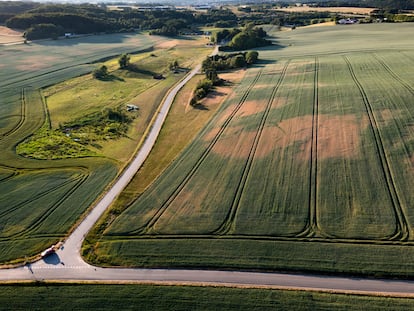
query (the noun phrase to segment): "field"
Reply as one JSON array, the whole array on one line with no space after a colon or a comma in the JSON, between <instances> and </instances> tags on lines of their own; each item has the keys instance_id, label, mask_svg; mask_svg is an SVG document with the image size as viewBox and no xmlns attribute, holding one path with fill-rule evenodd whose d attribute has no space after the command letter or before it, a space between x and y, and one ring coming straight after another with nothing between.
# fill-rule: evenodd
<instances>
[{"instance_id":1,"label":"field","mask_svg":"<svg viewBox=\"0 0 414 311\"><path fill-rule=\"evenodd\" d=\"M24 33L14 30L13 30L4 26L0 26L0 44L10 44L21 43L24 41L23 34Z\"/></svg>"},{"instance_id":2,"label":"field","mask_svg":"<svg viewBox=\"0 0 414 311\"><path fill-rule=\"evenodd\" d=\"M305 5L301 6L282 8L278 8L278 10L288 12L329 12L345 14L349 14L353 15L357 14L362 15L369 15L373 10L373 8L351 7L312 7Z\"/></svg>"},{"instance_id":3,"label":"field","mask_svg":"<svg viewBox=\"0 0 414 311\"><path fill-rule=\"evenodd\" d=\"M103 237L95 246L95 254L103 264L155 267L203 267L303 271L319 271L371 275L395 275L409 277L414 275L413 254L414 195L411 190L414 184L413 167L414 141L412 119L414 111L410 104L414 94L412 66L414 62L414 46L407 38L412 29L410 24L396 25L363 25L311 28L277 34L277 46L260 50L262 63L248 70L243 80L197 137L145 192L125 207L125 211L105 231Z\"/></svg>"},{"instance_id":4,"label":"field","mask_svg":"<svg viewBox=\"0 0 414 311\"><path fill-rule=\"evenodd\" d=\"M4 285L0 287L0 310L43 310L49 308L52 304L54 310L89 310L93 309L106 310L112 310L119 308L126 310L260 310L388 310L408 310L413 307L413 298L370 297L357 295L344 295L315 292L299 292L284 290L237 288L185 286L129 285L115 284L110 285L84 284L58 284L48 283L32 284L20 284Z\"/></svg>"},{"instance_id":5,"label":"field","mask_svg":"<svg viewBox=\"0 0 414 311\"><path fill-rule=\"evenodd\" d=\"M178 58L183 66L191 66L196 61L188 48L185 53L176 48L153 50L153 46L165 41L160 37L135 34L118 34L49 41L0 47L2 59L0 75L0 144L2 151L0 157L0 262L11 262L17 258L21 261L36 255L44 248L62 239L115 176L134 151L160 102L165 93L184 73L156 82L151 75L152 70L166 68L169 60ZM144 100L147 104L141 111L128 132L128 136L116 141L106 141L96 149L85 148L64 135L52 142L50 136L40 139L27 150L32 151L24 157L17 154L26 138L35 138L41 133L56 130L60 123L65 123L102 109L109 102L108 108L124 107L130 100ZM123 87L118 84L119 80L105 82L93 81L88 73L98 66L97 62L116 57L123 53L138 53L132 56L132 60L141 62L143 73L137 73L132 77L126 73L119 73L114 68L116 61L106 63L113 74L118 75L125 81ZM62 144L68 146L60 160L49 160L44 154L59 154ZM210 52L205 49L201 52L196 49L198 58ZM94 91L101 96L100 101L87 91ZM32 153L36 145L43 153ZM114 89L121 87L125 93L120 92ZM151 95L143 91L152 90ZM145 52L151 48L152 54ZM82 100L77 97L80 93Z\"/></svg>"}]
</instances>

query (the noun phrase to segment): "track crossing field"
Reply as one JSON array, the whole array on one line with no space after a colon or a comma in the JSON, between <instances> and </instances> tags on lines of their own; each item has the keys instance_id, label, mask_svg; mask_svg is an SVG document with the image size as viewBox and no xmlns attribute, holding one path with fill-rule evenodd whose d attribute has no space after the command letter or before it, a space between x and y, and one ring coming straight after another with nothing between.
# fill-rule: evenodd
<instances>
[{"instance_id":1,"label":"track crossing field","mask_svg":"<svg viewBox=\"0 0 414 311\"><path fill-rule=\"evenodd\" d=\"M413 124L414 74L414 43L410 38L413 28L412 24L377 24L307 28L286 32L271 32L275 37L275 46L259 50L261 63L248 70L244 78L215 116L184 151L144 193L126 208L105 232L95 249L99 261L108 264L153 267L210 267L248 269L317 271L377 275L413 276L414 234L414 128Z\"/></svg>"},{"instance_id":2,"label":"track crossing field","mask_svg":"<svg viewBox=\"0 0 414 311\"><path fill-rule=\"evenodd\" d=\"M150 48L159 38L142 35L118 34L86 37L64 40L42 41L25 44L0 47L0 167L0 262L9 262L17 258L30 257L63 238L80 217L116 175L119 169L118 164L109 159L99 157L48 161L25 158L16 155L16 146L40 128L50 126L50 117L47 105L39 89L92 71L97 65L92 63L104 58L117 56L122 53L130 53Z\"/></svg>"}]
</instances>

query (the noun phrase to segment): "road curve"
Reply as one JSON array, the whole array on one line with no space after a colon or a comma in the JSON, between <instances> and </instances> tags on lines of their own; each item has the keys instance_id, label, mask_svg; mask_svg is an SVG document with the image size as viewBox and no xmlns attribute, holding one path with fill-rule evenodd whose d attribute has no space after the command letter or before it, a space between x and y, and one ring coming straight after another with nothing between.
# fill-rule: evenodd
<instances>
[{"instance_id":1,"label":"road curve","mask_svg":"<svg viewBox=\"0 0 414 311\"><path fill-rule=\"evenodd\" d=\"M306 289L349 293L380 294L394 296L414 296L414 281L390 280L338 277L311 275L230 271L198 270L159 269L142 269L108 268L95 267L85 263L80 255L81 245L87 233L133 177L145 160L154 145L172 103L178 91L201 69L198 65L177 85L169 92L158 114L154 123L137 155L112 187L68 238L55 254L31 264L22 267L10 269L0 269L0 281L48 280L59 281L94 281L99 282L122 281L179 284L217 285L258 287L267 286L275 288Z\"/></svg>"}]
</instances>

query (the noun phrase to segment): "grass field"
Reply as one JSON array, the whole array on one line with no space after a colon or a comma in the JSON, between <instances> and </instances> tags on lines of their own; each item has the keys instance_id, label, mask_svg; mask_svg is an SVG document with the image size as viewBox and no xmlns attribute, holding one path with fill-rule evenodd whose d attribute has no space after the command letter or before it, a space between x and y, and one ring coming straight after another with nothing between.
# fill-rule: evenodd
<instances>
[{"instance_id":1,"label":"grass field","mask_svg":"<svg viewBox=\"0 0 414 311\"><path fill-rule=\"evenodd\" d=\"M144 193L124 207L125 211L105 230L103 237L95 246L96 261L107 264L154 267L174 266L336 272L356 274L414 276L411 262L413 247L413 164L412 108L410 104L414 93L413 72L409 69L414 60L414 45L407 38L413 27L409 24L395 25L364 25L311 28L277 34L278 45L260 50L261 64L248 70L243 80L197 137Z\"/></svg>"},{"instance_id":2,"label":"grass field","mask_svg":"<svg viewBox=\"0 0 414 311\"><path fill-rule=\"evenodd\" d=\"M45 248L63 238L114 177L136 149L157 108L168 89L183 76L184 72L174 75L168 73L168 63L177 59L181 67L190 68L210 52L201 41L193 40L174 40L175 44L156 48L166 40L161 37L136 34L119 34L85 37L73 39L42 41L34 43L0 47L2 59L0 75L0 144L2 151L0 157L0 263L29 259ZM60 126L100 112L105 108L124 110L127 103L137 104L140 108L124 137L115 140L107 139L94 144L94 148L77 143L69 136L59 132ZM138 64L140 70L136 72L119 71L117 61L110 58L117 57L122 53L132 53L131 61ZM92 79L88 73L101 64L106 64L115 79L105 82ZM151 73L162 73L168 77L163 80L154 80ZM30 142L25 141L30 137Z\"/></svg>"},{"instance_id":3,"label":"grass field","mask_svg":"<svg viewBox=\"0 0 414 311\"><path fill-rule=\"evenodd\" d=\"M119 307L125 310L261 310L389 310L408 310L412 308L414 301L410 298L371 297L360 295L349 295L315 292L299 292L284 290L237 288L211 287L181 286L129 285L76 285L45 283L29 284L2 285L0 295L0 310L44 310L53 306L53 310L89 310L93 309L106 310L112 310Z\"/></svg>"}]
</instances>

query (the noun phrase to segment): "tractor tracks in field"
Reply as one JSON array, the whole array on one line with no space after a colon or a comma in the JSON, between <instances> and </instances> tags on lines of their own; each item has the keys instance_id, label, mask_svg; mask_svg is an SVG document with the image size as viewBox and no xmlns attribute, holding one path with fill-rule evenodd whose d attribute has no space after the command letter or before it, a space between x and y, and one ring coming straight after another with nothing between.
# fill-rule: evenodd
<instances>
[{"instance_id":1,"label":"tractor tracks in field","mask_svg":"<svg viewBox=\"0 0 414 311\"><path fill-rule=\"evenodd\" d=\"M19 130L24 124L26 120L27 108L27 92L26 88L22 88L20 92L20 100L21 104L19 117L20 117L18 121L15 125L5 132L0 135L0 141L6 137L11 135Z\"/></svg>"},{"instance_id":2,"label":"tractor tracks in field","mask_svg":"<svg viewBox=\"0 0 414 311\"><path fill-rule=\"evenodd\" d=\"M67 191L56 200L51 207L47 209L42 213L28 226L24 229L18 233L8 236L1 236L0 241L13 239L15 238L22 237L32 232L38 228L52 213L78 189L81 187L90 176L90 173L88 169L83 167L76 167L82 171L80 174L73 179L68 180L57 186L40 193L35 196L20 203L4 211L0 215L1 218L19 209L24 207L31 202L37 200L62 188L74 182L76 183Z\"/></svg>"},{"instance_id":3,"label":"tractor tracks in field","mask_svg":"<svg viewBox=\"0 0 414 311\"><path fill-rule=\"evenodd\" d=\"M404 80L399 76L387 65L385 61L381 59L378 55L374 54L373 55L373 56L378 63L380 63L383 68L389 73L391 77L399 83L407 90L413 95L414 95L414 89Z\"/></svg>"},{"instance_id":4,"label":"tractor tracks in field","mask_svg":"<svg viewBox=\"0 0 414 311\"><path fill-rule=\"evenodd\" d=\"M315 57L314 68L313 91L312 123L310 152L309 169L309 192L308 215L308 220L302 231L294 236L298 238L316 238L314 237L332 238L327 233L323 232L319 224L317 207L318 193L318 140L319 118L319 90L318 86L319 80L319 61L318 57Z\"/></svg>"},{"instance_id":5,"label":"tractor tracks in field","mask_svg":"<svg viewBox=\"0 0 414 311\"><path fill-rule=\"evenodd\" d=\"M223 123L217 133L206 148L198 159L195 164L187 174L183 180L177 185L171 195L162 204L155 213L145 225L135 230L128 232L130 234L150 234L153 230L155 224L160 218L170 205L181 192L185 186L194 175L209 154L228 126L233 119L236 114L240 109L246 101L251 91L259 80L263 73L263 69L261 69L256 75L245 92L243 94L239 102L230 114Z\"/></svg>"},{"instance_id":6,"label":"tractor tracks in field","mask_svg":"<svg viewBox=\"0 0 414 311\"><path fill-rule=\"evenodd\" d=\"M373 108L363 87L359 81L347 56L343 56L352 78L359 91L363 101L369 121L371 130L374 138L375 148L381 164L382 170L392 204L393 209L397 223L396 226L395 234L389 237L390 240L400 240L405 241L410 238L410 231L408 218L405 214L397 189L389 160L387 156L377 119L375 117Z\"/></svg>"},{"instance_id":7,"label":"tractor tracks in field","mask_svg":"<svg viewBox=\"0 0 414 311\"><path fill-rule=\"evenodd\" d=\"M248 177L249 176L258 145L270 111L272 107L273 102L280 87L286 75L287 69L289 65L290 61L289 59L285 64L281 72L278 80L276 84L273 88L271 94L269 98L264 112L255 135L251 149L250 149L248 157L243 169L240 181L235 192L231 207L228 212L223 222L213 233L217 235L224 235L228 234L233 230L235 225L234 222L240 205L240 201L246 185Z\"/></svg>"}]
</instances>

